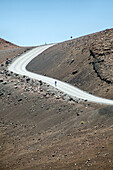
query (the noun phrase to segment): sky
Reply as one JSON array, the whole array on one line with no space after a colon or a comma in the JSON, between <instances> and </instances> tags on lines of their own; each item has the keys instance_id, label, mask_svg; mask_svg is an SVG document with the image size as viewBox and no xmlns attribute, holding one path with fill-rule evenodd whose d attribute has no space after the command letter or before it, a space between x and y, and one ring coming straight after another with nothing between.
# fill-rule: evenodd
<instances>
[{"instance_id":1,"label":"sky","mask_svg":"<svg viewBox=\"0 0 113 170\"><path fill-rule=\"evenodd\" d=\"M70 39L71 35L74 39L75 38L100 31L106 29L113 28L113 0L0 0L0 37L17 45L24 46L33 46L45 44L62 42Z\"/></svg>"}]
</instances>

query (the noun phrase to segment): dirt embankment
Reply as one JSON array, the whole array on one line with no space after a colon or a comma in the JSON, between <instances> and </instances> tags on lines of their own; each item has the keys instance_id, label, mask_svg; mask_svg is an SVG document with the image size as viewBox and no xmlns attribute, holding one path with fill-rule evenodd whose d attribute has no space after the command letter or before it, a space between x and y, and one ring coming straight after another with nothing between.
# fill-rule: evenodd
<instances>
[{"instance_id":1,"label":"dirt embankment","mask_svg":"<svg viewBox=\"0 0 113 170\"><path fill-rule=\"evenodd\" d=\"M9 53L4 50L4 54L0 69L0 170L20 169L18 170L25 169L29 170L34 169L46 169L44 170L53 169L67 170L76 169L100 169L109 170L113 169L113 106L108 106L93 104L86 102L73 101L69 97L64 95L60 92L52 88L48 85L28 78L28 77L18 75L8 71L6 65L6 61L10 62L10 59L6 60L9 56ZM67 57L71 55L69 49L72 49L68 43L68 42L56 45L39 56L39 60L43 62L40 66L41 73L44 69L48 72L42 72L54 77L58 76L65 81L69 81L75 84L74 79L80 71L84 71L79 66L80 63L85 71L88 66L94 71L95 78L97 77L101 84L103 80L98 77L93 68L93 64L83 64L83 61L78 60L78 70L71 66L76 63L78 54L74 59L69 57L67 62ZM15 55L20 54L20 51L13 49L6 49L11 50L10 56L15 57ZM56 73L54 69L51 73L52 65L53 63L55 68L60 70ZM62 59L63 54L66 59L65 63ZM85 72L83 78L81 75L80 79L84 81ZM62 68L59 64L62 65L62 61L65 67ZM92 63L95 58L91 58L92 61L87 60ZM50 71L46 69L48 64ZM88 50L89 57L92 57ZM82 83L81 81L82 87L86 88ZM97 89L101 88L100 84ZM69 66L70 70L66 70ZM51 54L50 58L47 57ZM3 52L1 49L0 53ZM66 61L67 65L65 65ZM108 83L109 85L113 85ZM86 76L87 78L87 71Z\"/></svg>"},{"instance_id":2,"label":"dirt embankment","mask_svg":"<svg viewBox=\"0 0 113 170\"><path fill-rule=\"evenodd\" d=\"M113 29L109 29L109 30L102 31L94 34L89 35L75 39L58 44L52 47L45 52L40 55L31 62L27 67L27 69L34 72L52 77L54 77L63 81L65 81L82 89L96 95L108 98L113 99L113 45Z\"/></svg>"}]
</instances>

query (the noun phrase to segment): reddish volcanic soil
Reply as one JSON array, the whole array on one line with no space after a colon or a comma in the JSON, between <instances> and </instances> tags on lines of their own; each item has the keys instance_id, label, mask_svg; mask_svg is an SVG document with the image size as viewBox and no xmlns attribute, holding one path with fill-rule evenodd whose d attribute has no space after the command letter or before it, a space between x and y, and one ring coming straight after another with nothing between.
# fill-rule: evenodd
<instances>
[{"instance_id":1,"label":"reddish volcanic soil","mask_svg":"<svg viewBox=\"0 0 113 170\"><path fill-rule=\"evenodd\" d=\"M9 43L8 49L4 49L5 43L3 43L0 52L0 133L0 170L10 170L15 169L20 170L24 169L29 170L47 170L51 169L68 170L94 169L103 170L113 170L113 106L100 105L78 100L74 101L69 97L48 85L31 79L28 82L27 77L14 74L7 71L6 58L9 63L11 62L11 58L13 58L21 53L25 53L28 48L16 47L12 48L12 44ZM66 81L81 88L97 95L109 98L113 98L112 70L111 68L113 56L112 49L113 48L112 37L113 29L108 30L90 35L56 45L46 51L39 56L28 65L28 69L37 72L55 77L61 80ZM104 44L106 45L106 51ZM100 56L100 50L102 53ZM109 62L108 57L111 62ZM104 59L104 61L99 61Z\"/></svg>"},{"instance_id":2,"label":"reddish volcanic soil","mask_svg":"<svg viewBox=\"0 0 113 170\"><path fill-rule=\"evenodd\" d=\"M100 96L108 98L113 99L113 29L109 29L109 30L102 31L100 32L85 36L58 44L52 47L44 52L34 59L32 61L27 67L27 69L34 72L52 77L54 77L63 81L65 81L82 89L98 96Z\"/></svg>"}]
</instances>

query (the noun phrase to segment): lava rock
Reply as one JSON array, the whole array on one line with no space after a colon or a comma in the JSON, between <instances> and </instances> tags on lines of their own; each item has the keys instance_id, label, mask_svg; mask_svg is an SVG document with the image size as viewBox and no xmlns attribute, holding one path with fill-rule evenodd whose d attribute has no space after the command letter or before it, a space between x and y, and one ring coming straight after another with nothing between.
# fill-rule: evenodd
<instances>
[{"instance_id":1,"label":"lava rock","mask_svg":"<svg viewBox=\"0 0 113 170\"><path fill-rule=\"evenodd\" d=\"M30 80L30 78L28 78L27 77L26 82L29 82Z\"/></svg>"},{"instance_id":2,"label":"lava rock","mask_svg":"<svg viewBox=\"0 0 113 170\"><path fill-rule=\"evenodd\" d=\"M3 82L2 78L1 80L0 78L0 83Z\"/></svg>"},{"instance_id":3,"label":"lava rock","mask_svg":"<svg viewBox=\"0 0 113 170\"><path fill-rule=\"evenodd\" d=\"M78 73L78 70L74 70L72 73L73 75Z\"/></svg>"}]
</instances>

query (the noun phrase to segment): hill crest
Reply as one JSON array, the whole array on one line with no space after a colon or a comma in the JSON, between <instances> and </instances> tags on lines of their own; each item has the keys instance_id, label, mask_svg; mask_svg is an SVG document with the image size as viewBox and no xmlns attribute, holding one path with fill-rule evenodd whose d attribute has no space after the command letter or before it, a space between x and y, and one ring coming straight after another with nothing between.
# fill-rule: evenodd
<instances>
[{"instance_id":1,"label":"hill crest","mask_svg":"<svg viewBox=\"0 0 113 170\"><path fill-rule=\"evenodd\" d=\"M20 47L8 41L1 38L0 39L0 50L3 50L13 48Z\"/></svg>"}]
</instances>

